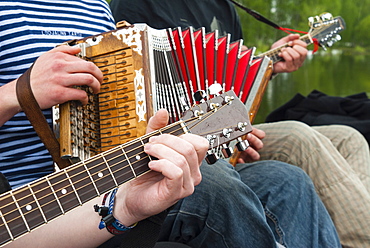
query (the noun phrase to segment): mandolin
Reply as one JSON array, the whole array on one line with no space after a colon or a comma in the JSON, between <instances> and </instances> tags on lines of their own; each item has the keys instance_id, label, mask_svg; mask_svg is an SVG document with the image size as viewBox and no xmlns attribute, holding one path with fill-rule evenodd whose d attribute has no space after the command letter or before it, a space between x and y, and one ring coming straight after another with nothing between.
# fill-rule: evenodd
<instances>
[{"instance_id":1,"label":"mandolin","mask_svg":"<svg viewBox=\"0 0 370 248\"><path fill-rule=\"evenodd\" d=\"M300 37L300 40L304 41L308 45L315 44L325 49L332 46L336 42L340 40L341 38L339 34L341 31L345 30L346 26L344 19L340 16L334 17L329 13L324 13L319 16L311 17L310 16L309 21L310 29L308 33ZM249 113L249 117L252 124L261 103L268 82L269 82L271 74L267 74L263 79L264 80L260 80L260 84L256 84L251 87L247 100L245 104ZM287 43L283 45L260 54L256 56L261 58L265 56L270 58L273 65L283 59L278 55L281 51L281 49L289 46L289 44ZM236 150L230 158L229 162L235 166L240 155L240 152Z\"/></svg>"}]
</instances>

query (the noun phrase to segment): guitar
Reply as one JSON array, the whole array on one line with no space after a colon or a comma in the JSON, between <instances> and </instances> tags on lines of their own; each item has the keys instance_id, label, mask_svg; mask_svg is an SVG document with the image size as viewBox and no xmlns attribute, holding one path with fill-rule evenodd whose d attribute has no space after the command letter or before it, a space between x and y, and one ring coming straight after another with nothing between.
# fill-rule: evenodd
<instances>
[{"instance_id":1,"label":"guitar","mask_svg":"<svg viewBox=\"0 0 370 248\"><path fill-rule=\"evenodd\" d=\"M62 170L51 174L36 181L0 195L0 245L4 245L22 236L96 197L100 196L116 187L149 171L148 162L155 159L143 152L143 147L150 137L164 133L169 133L177 136L186 133L192 133L200 135L208 139L210 146L209 155L217 151L219 146L248 133L252 130L244 104L237 98L233 92L229 91L204 103L195 106L184 113L182 120L129 142L97 155L86 160L72 165Z\"/></svg>"},{"instance_id":2,"label":"guitar","mask_svg":"<svg viewBox=\"0 0 370 248\"><path fill-rule=\"evenodd\" d=\"M308 33L300 37L300 40L304 41L308 45L309 45L315 42L320 46L324 48L327 46L332 46L336 42L340 40L339 32L345 30L346 26L344 19L341 16L333 18L330 13L325 13L319 16L309 18L310 29ZM253 85L250 92L257 92L254 94L250 94L246 103L245 103L249 113L249 117L252 124L261 103L267 84L270 80L272 69L265 74L263 78L258 85ZM282 60L282 58L278 55L281 51L281 49L289 46L287 42L286 44L270 50L264 53L258 55L257 58L261 58L265 56L270 58L272 65ZM239 151L235 149L234 152L230 158L229 162L235 166L240 155ZM243 137L244 140L247 137Z\"/></svg>"}]
</instances>

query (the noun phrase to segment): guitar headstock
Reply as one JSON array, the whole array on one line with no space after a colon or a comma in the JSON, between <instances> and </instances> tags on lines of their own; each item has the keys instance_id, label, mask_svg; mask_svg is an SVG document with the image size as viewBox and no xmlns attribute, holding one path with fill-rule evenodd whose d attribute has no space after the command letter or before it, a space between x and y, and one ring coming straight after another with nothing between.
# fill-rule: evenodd
<instances>
[{"instance_id":1,"label":"guitar headstock","mask_svg":"<svg viewBox=\"0 0 370 248\"><path fill-rule=\"evenodd\" d=\"M207 139L210 145L210 149L206 158L208 163L214 163L218 159L218 155L221 151L224 157L230 157L234 149L227 146L228 143L233 140L238 139L237 148L240 150L244 150L248 147L248 143L239 138L242 136L252 131L252 127L250 123L247 110L244 104L238 98L233 91L229 91L202 103L194 106L183 114L183 118L182 118L190 132L201 136Z\"/></svg>"},{"instance_id":2,"label":"guitar headstock","mask_svg":"<svg viewBox=\"0 0 370 248\"><path fill-rule=\"evenodd\" d=\"M310 29L309 34L310 32L311 37L317 40L320 46L325 48L325 46L331 47L337 41L341 40L341 36L338 34L342 31L345 30L346 26L345 22L343 18L339 16L334 18L330 13L324 13L319 16L312 17L308 18L309 22Z\"/></svg>"}]
</instances>

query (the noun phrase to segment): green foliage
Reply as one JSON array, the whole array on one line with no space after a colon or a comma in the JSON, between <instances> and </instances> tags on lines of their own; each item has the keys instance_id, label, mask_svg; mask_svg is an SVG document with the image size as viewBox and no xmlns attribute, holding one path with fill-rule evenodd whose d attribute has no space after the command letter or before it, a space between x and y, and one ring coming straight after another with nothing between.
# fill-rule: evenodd
<instances>
[{"instance_id":1,"label":"green foliage","mask_svg":"<svg viewBox=\"0 0 370 248\"><path fill-rule=\"evenodd\" d=\"M309 1L301 0L275 0L261 1L239 0L240 3L254 10L283 27L304 31L309 31L308 20L309 17L319 15L324 12L328 12L335 16L342 16L346 23L346 30L341 33L342 38L341 42L335 43L334 47L349 47L362 46L368 48L370 47L370 36L368 30L370 30L370 0L314 0ZM258 21L241 9L237 8L243 25L243 29L245 44L249 46L255 46L263 49L270 46L277 39L287 35L283 32L275 29L263 23Z\"/></svg>"}]
</instances>

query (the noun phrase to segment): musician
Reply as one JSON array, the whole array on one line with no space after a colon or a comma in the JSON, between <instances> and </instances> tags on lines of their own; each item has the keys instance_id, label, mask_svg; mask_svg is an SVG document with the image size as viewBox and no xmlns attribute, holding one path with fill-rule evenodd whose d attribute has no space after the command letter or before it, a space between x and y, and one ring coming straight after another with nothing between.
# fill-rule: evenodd
<instances>
[{"instance_id":1,"label":"musician","mask_svg":"<svg viewBox=\"0 0 370 248\"><path fill-rule=\"evenodd\" d=\"M174 208L188 216L184 218L170 214L163 232L175 237L179 232L180 241L196 246L208 247L277 247L277 241L294 246L298 244L308 247L324 246L329 247L339 247L339 241L334 226L321 202L315 192L311 181L301 170L284 163L269 161L244 166L255 178L243 179L250 182L249 187L240 180L240 176L230 165L221 163L214 165L203 164L204 170L204 184L200 183L199 165L208 145L203 138L188 134L180 137L161 135L152 139L145 147L145 152L160 159L150 163L151 172L120 187L115 197L112 192L108 197L114 199L113 216L129 229L122 237L124 242L139 227L134 223L168 208L176 202ZM88 85L97 93L102 79L102 74L96 66L73 56L79 52L79 48L64 46L54 47L67 40L84 37L113 29L114 23L107 4L102 0L53 1L41 0L20 0L16 2L6 0L0 2L0 49L0 124L0 169L10 181L10 185L15 188L53 172L52 159L37 136L20 107L15 94L15 86L20 75L33 65L30 78L31 86L37 101L50 123L51 116L50 106L70 100L79 100L83 103L87 101L85 93L73 88L74 85ZM93 204L102 205L102 196L10 243L8 247L94 247L114 236L106 229L99 230L100 216L94 211ZM291 227L293 231L283 236L277 237L273 232L276 226L271 227L265 216L263 206L255 191L267 197L261 201L276 212L270 212L268 216L276 218L274 223ZM159 111L149 124L149 131L165 126L168 117L165 111ZM253 183L258 178L266 183ZM140 238L145 239L147 233L143 232ZM193 192L190 197L180 200ZM292 216L293 210L299 213Z\"/></svg>"},{"instance_id":2,"label":"musician","mask_svg":"<svg viewBox=\"0 0 370 248\"><path fill-rule=\"evenodd\" d=\"M241 156L240 163L271 159L283 161L300 167L311 177L318 193L332 217L340 236L342 244L347 247L370 247L370 210L370 168L369 164L370 158L368 146L363 136L353 128L337 125L310 127L303 123L292 121L255 125L252 133L247 136L251 146ZM191 26L195 28L204 27L208 33L216 29L222 34L231 33L231 40L242 39L241 24L233 5L227 0L193 1L159 1L142 0L136 1L112 0L110 4L116 21L125 20L132 23L147 23L151 26L158 29L178 26L185 27ZM285 60L274 65L274 73L289 72L295 71L302 66L307 54L306 44L298 40L299 35L289 35L273 44L272 49L289 42L291 46L282 50L281 55Z\"/></svg>"}]
</instances>

